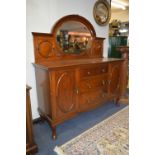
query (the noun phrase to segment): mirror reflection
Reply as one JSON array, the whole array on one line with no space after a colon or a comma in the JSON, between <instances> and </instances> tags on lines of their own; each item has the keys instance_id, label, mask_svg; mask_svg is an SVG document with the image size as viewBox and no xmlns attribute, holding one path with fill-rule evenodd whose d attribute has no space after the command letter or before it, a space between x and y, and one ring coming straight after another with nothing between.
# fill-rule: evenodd
<instances>
[{"instance_id":1,"label":"mirror reflection","mask_svg":"<svg viewBox=\"0 0 155 155\"><path fill-rule=\"evenodd\" d=\"M75 21L68 21L64 23L63 23L58 30L56 36L57 42L61 48L65 53L78 54L84 51L89 48L90 48L91 42L91 35L87 27L83 24L79 22Z\"/></svg>"}]
</instances>

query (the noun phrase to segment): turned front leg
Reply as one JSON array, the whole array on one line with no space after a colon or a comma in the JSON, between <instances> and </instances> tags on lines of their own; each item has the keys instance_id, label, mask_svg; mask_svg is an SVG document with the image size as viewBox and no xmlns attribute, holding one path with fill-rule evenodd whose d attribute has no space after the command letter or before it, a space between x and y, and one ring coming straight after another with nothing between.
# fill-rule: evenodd
<instances>
[{"instance_id":1,"label":"turned front leg","mask_svg":"<svg viewBox=\"0 0 155 155\"><path fill-rule=\"evenodd\" d=\"M52 139L55 140L57 136L56 131L56 126L51 125L52 131Z\"/></svg>"},{"instance_id":2,"label":"turned front leg","mask_svg":"<svg viewBox=\"0 0 155 155\"><path fill-rule=\"evenodd\" d=\"M121 98L119 96L114 99L114 103L116 106L120 106L119 99Z\"/></svg>"}]
</instances>

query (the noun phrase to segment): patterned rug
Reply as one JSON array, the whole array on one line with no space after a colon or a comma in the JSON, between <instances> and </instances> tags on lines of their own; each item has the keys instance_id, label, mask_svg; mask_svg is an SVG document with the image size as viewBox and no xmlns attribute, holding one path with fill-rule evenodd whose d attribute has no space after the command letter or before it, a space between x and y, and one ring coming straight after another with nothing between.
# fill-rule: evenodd
<instances>
[{"instance_id":1,"label":"patterned rug","mask_svg":"<svg viewBox=\"0 0 155 155\"><path fill-rule=\"evenodd\" d=\"M56 146L54 150L58 155L128 155L129 153L129 135L128 131L129 121L129 107L127 106L118 112L96 125L92 128L88 130L61 146L60 147Z\"/></svg>"}]
</instances>

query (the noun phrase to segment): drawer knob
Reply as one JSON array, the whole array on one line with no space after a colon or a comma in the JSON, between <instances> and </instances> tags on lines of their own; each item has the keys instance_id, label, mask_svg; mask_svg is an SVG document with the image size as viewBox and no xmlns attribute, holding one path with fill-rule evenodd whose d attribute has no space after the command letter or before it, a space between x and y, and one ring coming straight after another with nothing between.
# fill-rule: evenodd
<instances>
[{"instance_id":1,"label":"drawer knob","mask_svg":"<svg viewBox=\"0 0 155 155\"><path fill-rule=\"evenodd\" d=\"M105 80L104 81L103 79L102 84L105 85Z\"/></svg>"},{"instance_id":2,"label":"drawer knob","mask_svg":"<svg viewBox=\"0 0 155 155\"><path fill-rule=\"evenodd\" d=\"M103 99L106 95L106 93L103 93L102 95Z\"/></svg>"},{"instance_id":3,"label":"drawer knob","mask_svg":"<svg viewBox=\"0 0 155 155\"><path fill-rule=\"evenodd\" d=\"M79 94L79 90L77 89L75 89L75 93L78 95Z\"/></svg>"},{"instance_id":4,"label":"drawer knob","mask_svg":"<svg viewBox=\"0 0 155 155\"><path fill-rule=\"evenodd\" d=\"M117 89L121 88L120 87L119 83L117 86Z\"/></svg>"},{"instance_id":5,"label":"drawer knob","mask_svg":"<svg viewBox=\"0 0 155 155\"><path fill-rule=\"evenodd\" d=\"M90 75L90 72L88 70L87 74Z\"/></svg>"},{"instance_id":6,"label":"drawer knob","mask_svg":"<svg viewBox=\"0 0 155 155\"><path fill-rule=\"evenodd\" d=\"M109 80L108 82L109 86L111 84L111 80Z\"/></svg>"},{"instance_id":7,"label":"drawer knob","mask_svg":"<svg viewBox=\"0 0 155 155\"><path fill-rule=\"evenodd\" d=\"M105 72L105 69L102 69L102 72Z\"/></svg>"}]
</instances>

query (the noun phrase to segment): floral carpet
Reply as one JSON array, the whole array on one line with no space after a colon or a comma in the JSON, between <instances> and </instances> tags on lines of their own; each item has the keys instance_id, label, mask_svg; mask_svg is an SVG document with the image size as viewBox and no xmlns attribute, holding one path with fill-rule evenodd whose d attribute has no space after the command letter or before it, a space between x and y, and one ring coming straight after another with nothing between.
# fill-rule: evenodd
<instances>
[{"instance_id":1,"label":"floral carpet","mask_svg":"<svg viewBox=\"0 0 155 155\"><path fill-rule=\"evenodd\" d=\"M61 146L56 146L54 150L58 155L128 155L129 153L129 135L128 131L129 127L129 108L128 106L111 116L105 120L96 125L92 128L86 131L85 132L66 143Z\"/></svg>"}]
</instances>

